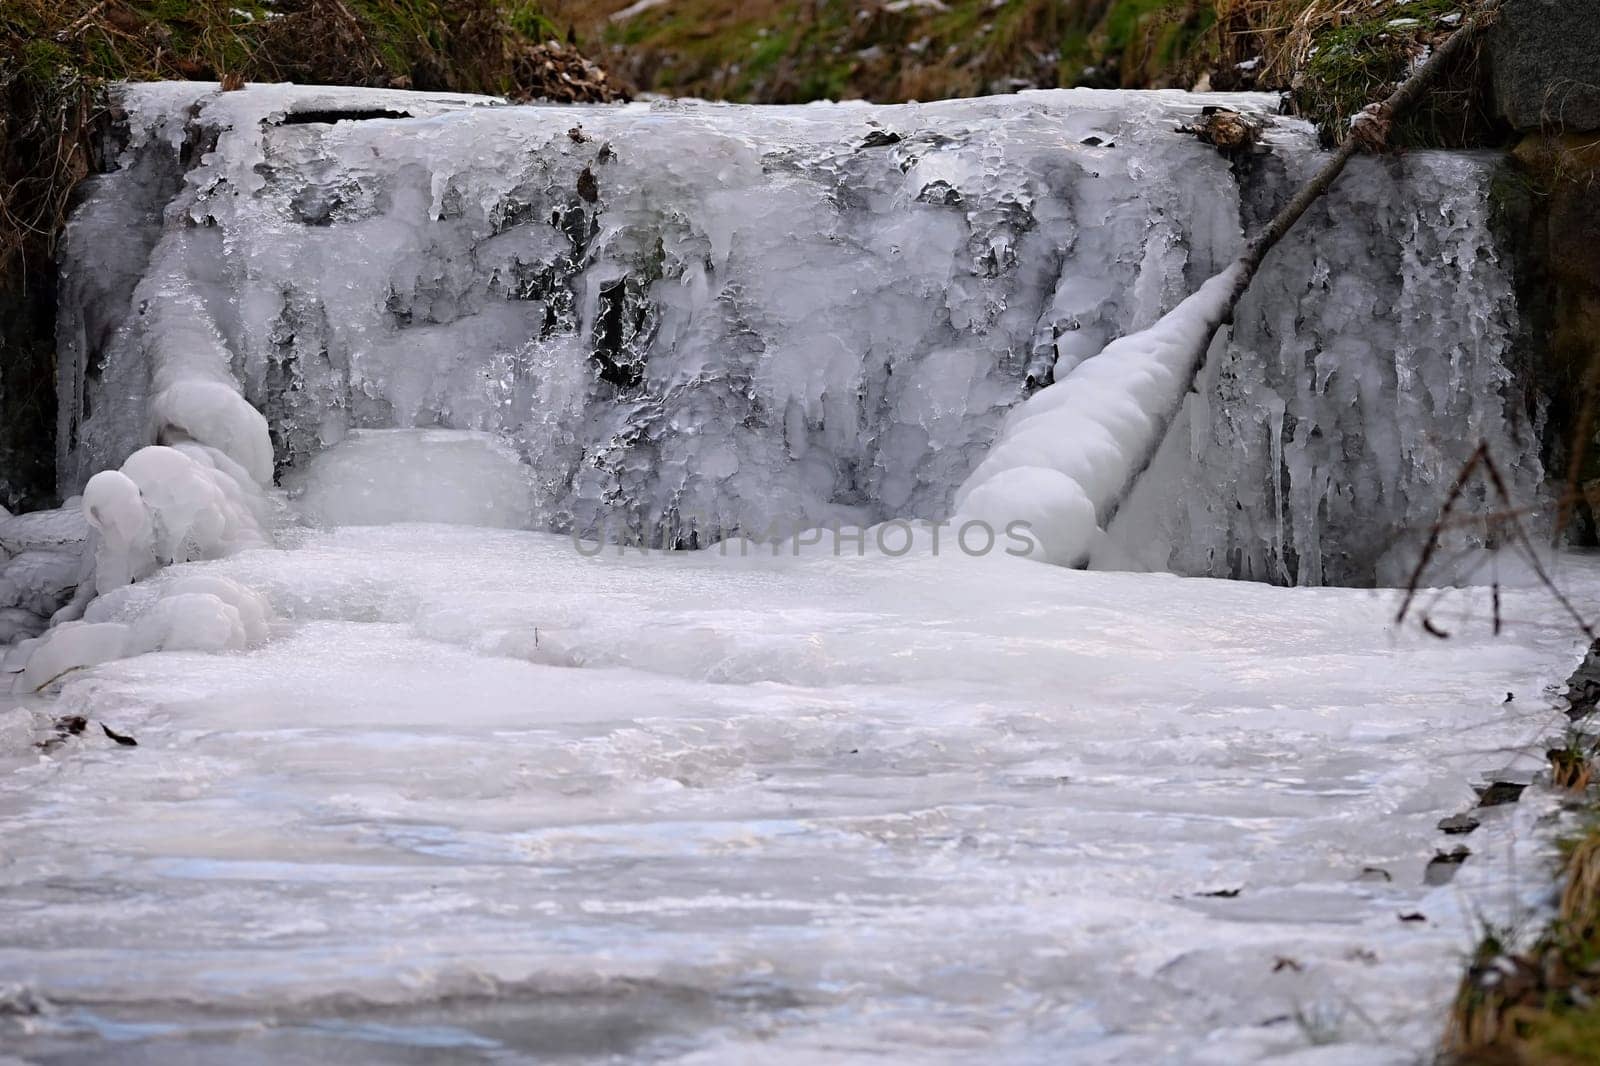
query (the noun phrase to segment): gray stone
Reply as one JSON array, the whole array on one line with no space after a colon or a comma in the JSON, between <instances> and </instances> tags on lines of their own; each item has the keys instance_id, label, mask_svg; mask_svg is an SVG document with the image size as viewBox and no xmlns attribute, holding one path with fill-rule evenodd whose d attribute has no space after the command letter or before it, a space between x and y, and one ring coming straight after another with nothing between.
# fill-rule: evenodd
<instances>
[{"instance_id":1,"label":"gray stone","mask_svg":"<svg viewBox=\"0 0 1600 1066\"><path fill-rule=\"evenodd\" d=\"M1507 0L1488 38L1497 111L1518 130L1555 129L1579 132L1600 130L1600 6L1592 0Z\"/></svg>"}]
</instances>

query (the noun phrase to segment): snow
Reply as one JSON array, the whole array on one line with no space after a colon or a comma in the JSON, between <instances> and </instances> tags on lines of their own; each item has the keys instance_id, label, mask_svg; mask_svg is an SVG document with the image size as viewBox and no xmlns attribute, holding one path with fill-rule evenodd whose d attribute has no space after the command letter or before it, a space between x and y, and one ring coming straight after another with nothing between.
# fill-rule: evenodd
<instances>
[{"instance_id":1,"label":"snow","mask_svg":"<svg viewBox=\"0 0 1600 1066\"><path fill-rule=\"evenodd\" d=\"M1432 1046L1478 920L1539 913L1544 800L1488 810L1455 883L1428 888L1422 870L1443 838L1434 823L1473 805L1473 782L1529 773L1562 720L1546 693L1569 670L1581 641L1534 590L1507 590L1508 634L1492 637L1484 590L1456 592L1441 611L1472 620L1446 642L1391 624L1398 595L1063 570L1005 556L918 551L904 557L581 551L568 536L404 523L298 532L287 547L169 568L129 590L168 604L224 588L257 589L276 615L272 639L247 653L142 655L65 677L56 701L0 712L7 850L0 886L18 920L0 925L0 981L50 1005L41 1016L1 1019L7 1049L28 1059L94 1048L106 1035L181 1063L227 1052L379 1063L421 1043L458 1058L551 1054L677 1061L901 1061L1246 1062L1299 1054L1350 1063L1410 1061ZM45 758L28 752L55 714L81 714L139 742L128 750L91 730ZM113 595L100 627L59 628L87 643L156 611ZM1562 578L1581 597L1600 591L1600 570L1574 559ZM218 625L168 646L212 648L237 640L213 606Z\"/></svg>"}]
</instances>

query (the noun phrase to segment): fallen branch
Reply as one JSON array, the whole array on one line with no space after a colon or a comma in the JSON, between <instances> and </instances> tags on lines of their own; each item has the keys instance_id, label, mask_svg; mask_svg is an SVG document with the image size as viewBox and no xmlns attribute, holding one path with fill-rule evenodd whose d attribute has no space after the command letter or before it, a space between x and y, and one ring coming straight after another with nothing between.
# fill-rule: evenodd
<instances>
[{"instance_id":1,"label":"fallen branch","mask_svg":"<svg viewBox=\"0 0 1600 1066\"><path fill-rule=\"evenodd\" d=\"M1211 343L1221 326L1232 321L1234 311L1265 258L1317 200L1332 187L1356 153L1383 151L1393 123L1420 103L1440 76L1472 46L1478 36L1492 24L1502 0L1488 0L1385 100L1369 106L1352 118L1349 133L1328 163L1286 204L1247 246L1237 261L1234 285L1214 326L1197 339L1187 384L1165 417L1142 460L1131 467L1131 474L1101 518L1102 528L1108 528L1113 517L1125 502L1156 455L1181 410L1183 401L1203 366Z\"/></svg>"}]
</instances>

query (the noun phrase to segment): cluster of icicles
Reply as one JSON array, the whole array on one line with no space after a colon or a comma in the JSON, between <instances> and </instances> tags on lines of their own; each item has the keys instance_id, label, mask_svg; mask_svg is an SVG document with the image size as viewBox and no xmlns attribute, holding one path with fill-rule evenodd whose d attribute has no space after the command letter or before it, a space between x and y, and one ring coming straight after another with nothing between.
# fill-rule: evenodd
<instances>
[{"instance_id":1,"label":"cluster of icicles","mask_svg":"<svg viewBox=\"0 0 1600 1066\"><path fill-rule=\"evenodd\" d=\"M68 508L0 520L0 545L17 553L0 575L0 595L14 632L0 634L10 640L40 621L39 606L71 590L71 598L52 612L47 633L23 640L8 652L3 665L23 692L35 692L77 668L155 650L235 650L265 638L269 608L258 594L221 577L197 576L163 584L158 598L134 594L134 588L168 565L270 545L272 459L266 422L230 383L179 378L158 395L159 436L178 442L141 448L117 470L98 472ZM1033 556L1064 566L1084 563L1118 499L1157 445L1222 314L1236 275L1231 270L1213 279L1152 327L1117 341L1012 412L994 449L958 492L956 521L981 520L1001 528L1024 521L1035 546ZM81 517L82 536L75 536L73 503Z\"/></svg>"}]
</instances>

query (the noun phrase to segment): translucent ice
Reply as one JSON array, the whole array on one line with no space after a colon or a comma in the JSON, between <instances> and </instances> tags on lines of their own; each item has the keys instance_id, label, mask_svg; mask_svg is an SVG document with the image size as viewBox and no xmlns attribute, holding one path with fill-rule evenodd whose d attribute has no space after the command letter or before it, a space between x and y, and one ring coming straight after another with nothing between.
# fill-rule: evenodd
<instances>
[{"instance_id":1,"label":"translucent ice","mask_svg":"<svg viewBox=\"0 0 1600 1066\"><path fill-rule=\"evenodd\" d=\"M516 452L485 433L437 430L360 430L310 462L306 470L287 480L301 511L313 522L330 525L372 525L406 521L437 522L507 528L526 528L534 521L533 475Z\"/></svg>"}]
</instances>

